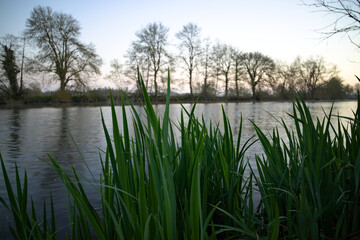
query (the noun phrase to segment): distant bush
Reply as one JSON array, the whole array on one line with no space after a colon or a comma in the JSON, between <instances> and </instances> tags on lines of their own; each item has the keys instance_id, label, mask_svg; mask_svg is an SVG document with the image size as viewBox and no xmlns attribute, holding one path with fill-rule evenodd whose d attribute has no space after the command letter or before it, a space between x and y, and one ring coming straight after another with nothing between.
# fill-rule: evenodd
<instances>
[{"instance_id":1,"label":"distant bush","mask_svg":"<svg viewBox=\"0 0 360 240\"><path fill-rule=\"evenodd\" d=\"M63 91L57 91L52 97L52 102L57 103L70 103L71 101L71 96L69 92Z\"/></svg>"}]
</instances>

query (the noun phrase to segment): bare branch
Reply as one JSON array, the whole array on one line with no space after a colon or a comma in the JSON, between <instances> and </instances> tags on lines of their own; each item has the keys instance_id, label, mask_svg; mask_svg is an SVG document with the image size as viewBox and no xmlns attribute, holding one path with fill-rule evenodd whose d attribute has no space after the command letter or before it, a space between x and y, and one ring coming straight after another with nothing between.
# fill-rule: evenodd
<instances>
[{"instance_id":1,"label":"bare branch","mask_svg":"<svg viewBox=\"0 0 360 240\"><path fill-rule=\"evenodd\" d=\"M337 17L334 22L324 27L321 31L325 36L325 38L328 38L338 34L343 33L348 34L351 42L357 47L359 48L360 44L354 42L351 35L355 33L357 37L360 30L360 1L356 0L314 0L313 3L306 3L303 1L304 5L312 7L320 11L332 14Z\"/></svg>"}]
</instances>

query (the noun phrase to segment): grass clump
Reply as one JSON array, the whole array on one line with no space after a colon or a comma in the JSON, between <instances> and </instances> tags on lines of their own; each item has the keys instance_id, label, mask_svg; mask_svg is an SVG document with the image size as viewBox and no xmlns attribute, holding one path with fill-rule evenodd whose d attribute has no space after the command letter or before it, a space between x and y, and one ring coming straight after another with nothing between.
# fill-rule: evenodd
<instances>
[{"instance_id":1,"label":"grass clump","mask_svg":"<svg viewBox=\"0 0 360 240\"><path fill-rule=\"evenodd\" d=\"M331 123L332 112L322 120L314 121L306 105L301 99L294 102L292 117L295 127L293 131L282 122L288 139L282 139L276 128L269 138L254 124L255 130L264 150L263 156L255 155L258 172L254 172L245 157L246 150L255 142L252 138L244 142L241 138L242 120L236 139L224 110L222 132L218 123L205 124L205 120L194 115L196 105L189 111L184 109L178 122L174 123L169 117L170 94L169 78L165 111L161 119L156 115L144 85L142 85L146 118L142 120L127 97L122 97L122 119L117 118L113 101L111 101L112 121L112 133L101 119L108 147L101 161L102 171L99 184L81 178L74 169L69 171L50 157L50 162L64 183L69 194L69 211L71 230L69 237L76 239L228 239L236 238L255 239L263 238L276 239L295 238L301 239L344 238L357 236L359 229L360 117L359 107L352 118L347 118L348 126L343 125L338 117L337 128ZM17 173L16 181L17 197L12 188L1 159L10 204L16 230L10 225L14 238L56 238L54 211L52 204L50 221L45 214L42 221L46 227L41 228L34 211L30 213L27 207L26 174L22 187ZM101 198L100 210L96 211L84 189L83 184L92 184ZM126 100L132 109L134 136L130 136L125 107ZM253 199L255 192L261 195L260 203L255 206ZM8 206L4 199L0 199L4 205Z\"/></svg>"},{"instance_id":2,"label":"grass clump","mask_svg":"<svg viewBox=\"0 0 360 240\"><path fill-rule=\"evenodd\" d=\"M334 117L331 112L321 120L314 121L304 101L297 99L293 106L293 112L291 116L295 125L295 130L291 131L283 121L282 125L287 135L287 141L280 138L278 130L274 129L272 136L268 138L258 127L254 125L265 153L262 157L256 155L259 177L255 178L261 194L261 207L259 213L263 216L264 222L268 224L269 233L274 239L292 236L302 239L344 239L354 235L359 236L359 221L360 213L359 209L360 145L360 111L359 107L360 97L358 97L358 106L353 118L344 118L349 122L345 125L340 121L341 117L337 116L337 127L330 121Z\"/></svg>"},{"instance_id":3,"label":"grass clump","mask_svg":"<svg viewBox=\"0 0 360 240\"><path fill-rule=\"evenodd\" d=\"M13 218L13 223L8 225L11 234L14 239L56 239L56 233L54 207L52 198L50 195L50 219L48 220L46 209L46 203L43 204L43 215L42 219L37 216L33 201L30 201L30 208L28 205L28 199L27 176L26 171L24 172L23 183L21 183L20 176L17 165L15 163L16 185L16 194L12 186L5 167L1 154L0 153L0 158L3 176L7 193L8 203L6 203L5 199L0 196L0 203L9 211L10 211ZM9 237L4 236L5 239ZM31 209L31 212L28 210Z\"/></svg>"}]
</instances>

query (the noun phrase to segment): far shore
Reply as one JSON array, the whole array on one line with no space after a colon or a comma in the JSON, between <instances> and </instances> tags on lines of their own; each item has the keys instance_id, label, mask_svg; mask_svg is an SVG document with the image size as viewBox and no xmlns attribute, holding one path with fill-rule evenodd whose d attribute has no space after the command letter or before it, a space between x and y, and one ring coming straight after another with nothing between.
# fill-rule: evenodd
<instances>
[{"instance_id":1,"label":"far shore","mask_svg":"<svg viewBox=\"0 0 360 240\"><path fill-rule=\"evenodd\" d=\"M110 106L111 104L110 99L95 100L87 101L81 101L81 99L73 98L69 101L57 101L50 98L44 101L44 99L35 101L23 100L13 101L6 101L0 102L0 109L28 108L55 107L65 107L84 106L84 107L91 106L89 107L98 106ZM230 103L254 103L277 102L291 102L295 99L282 99L274 97L269 97L262 99L257 99L255 100L249 97L213 97L209 98L184 96L180 95L178 96L171 96L170 104L192 104L196 102L206 104L219 103L223 104ZM349 97L351 98L337 99L326 99L304 100L307 102L335 102L354 101L357 99ZM136 96L130 96L129 99L133 105L142 105L143 101L142 97ZM160 96L156 98L151 96L151 100L153 104L165 104L166 100L165 96ZM116 96L114 102L117 106L121 105L121 98ZM126 99L124 101L125 105L130 105Z\"/></svg>"}]
</instances>

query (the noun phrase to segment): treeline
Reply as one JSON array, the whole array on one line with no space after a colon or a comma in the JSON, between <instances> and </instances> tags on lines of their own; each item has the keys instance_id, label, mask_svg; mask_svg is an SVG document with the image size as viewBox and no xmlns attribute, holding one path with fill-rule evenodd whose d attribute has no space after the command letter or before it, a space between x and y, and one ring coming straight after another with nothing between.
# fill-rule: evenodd
<instances>
[{"instance_id":1,"label":"treeline","mask_svg":"<svg viewBox=\"0 0 360 240\"><path fill-rule=\"evenodd\" d=\"M185 24L175 35L177 42L169 43L169 29L161 23L151 23L135 33L136 39L130 45L124 57L125 61L114 59L111 63L111 71L104 77L115 83L122 90L134 96L141 92L141 87L138 74L142 76L149 93L158 100L165 93L168 70L170 69L173 91L190 100L199 97L204 100L215 99L235 100L246 99L291 99L298 91L305 99L327 99L350 98L355 96L360 84L353 86L348 85L338 76L338 72L335 66L326 62L322 57L313 57L306 59L297 58L291 63L277 61L260 52L244 52L228 44L219 42L213 42L208 38L202 38L200 27L192 23ZM26 98L32 100L36 96L44 95L41 91L41 83L59 82L59 93L55 94L53 99L61 101L72 101L71 95L80 91L84 94L90 90L90 81L99 77L102 61L91 44L85 44L80 41L80 25L78 21L68 14L53 11L50 7L39 6L34 8L26 22L26 28L20 37L9 35L2 38L0 49L1 60L0 75L0 100L12 99L17 100ZM176 46L171 52L169 46Z\"/></svg>"},{"instance_id":2,"label":"treeline","mask_svg":"<svg viewBox=\"0 0 360 240\"><path fill-rule=\"evenodd\" d=\"M118 60L113 60L111 66L112 70L106 78L124 82L122 86L131 86L136 91L140 91L141 87L138 81L138 70L143 77L147 88L155 97L165 92L165 85L168 67L170 66L173 81L178 88L182 89L186 86L191 97L197 95L206 98L217 96L228 98L251 98L255 100L262 98L292 99L298 91L305 99L325 99L346 98L355 96L358 85L354 87L345 84L339 76L335 65L329 64L321 57L311 57L305 60L298 57L290 64L276 60L259 52L244 52L228 44L218 42L212 43L208 38L202 39L200 27L192 23L186 25L175 35L178 41L174 43L168 43L168 35L169 29L161 23L151 23L136 33L137 39L131 43L126 55L124 65ZM170 52L167 48L171 46L177 46L177 53Z\"/></svg>"}]
</instances>

